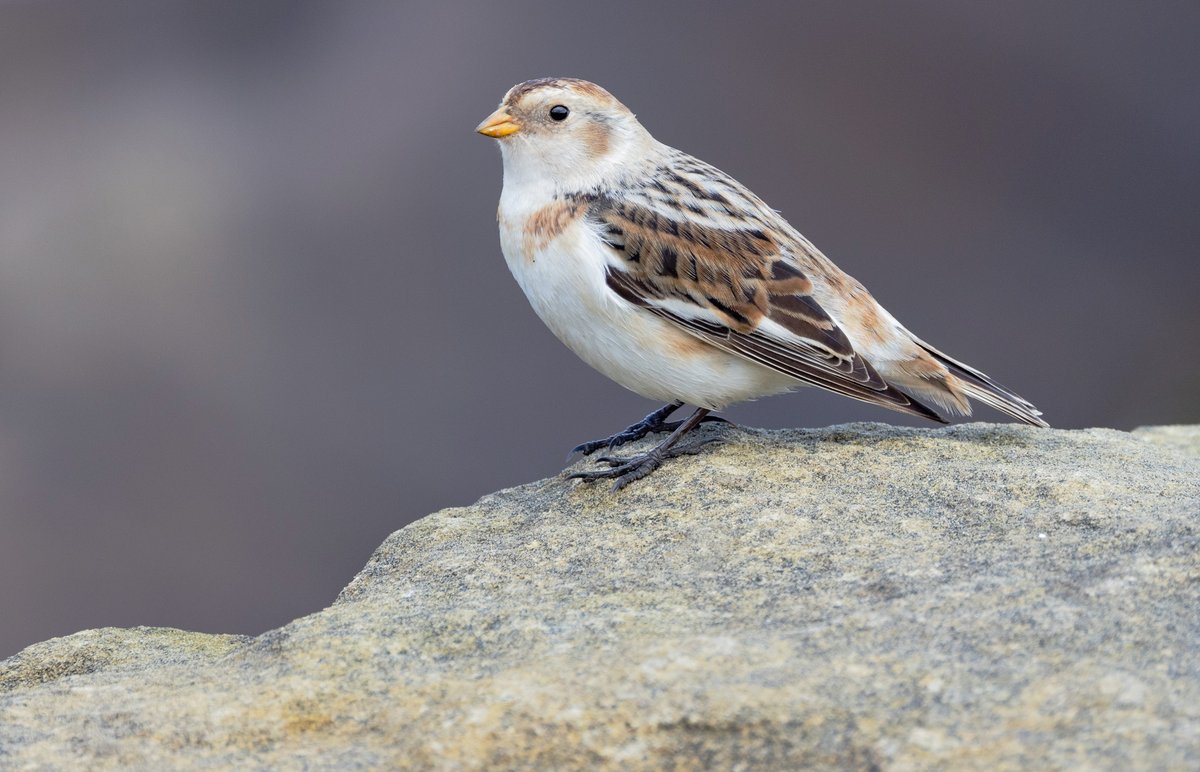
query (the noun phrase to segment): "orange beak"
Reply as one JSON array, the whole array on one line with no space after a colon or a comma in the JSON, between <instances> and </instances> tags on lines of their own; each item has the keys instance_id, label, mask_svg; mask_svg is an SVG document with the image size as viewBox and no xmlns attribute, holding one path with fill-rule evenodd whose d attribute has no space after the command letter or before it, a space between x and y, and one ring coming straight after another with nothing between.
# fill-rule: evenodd
<instances>
[{"instance_id":1,"label":"orange beak","mask_svg":"<svg viewBox=\"0 0 1200 772\"><path fill-rule=\"evenodd\" d=\"M475 131L486 136L498 139L520 131L520 127L504 109L500 108L493 113L476 127Z\"/></svg>"}]
</instances>

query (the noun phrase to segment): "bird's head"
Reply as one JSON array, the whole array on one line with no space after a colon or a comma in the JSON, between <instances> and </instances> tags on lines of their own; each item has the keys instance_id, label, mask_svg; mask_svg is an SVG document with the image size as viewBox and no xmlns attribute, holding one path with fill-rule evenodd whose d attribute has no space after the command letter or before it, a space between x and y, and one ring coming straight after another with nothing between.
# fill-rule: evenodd
<instances>
[{"instance_id":1,"label":"bird's head","mask_svg":"<svg viewBox=\"0 0 1200 772\"><path fill-rule=\"evenodd\" d=\"M644 150L656 144L631 112L606 90L588 81L565 78L546 78L520 83L508 91L497 110L476 128L477 133L498 139L503 156L506 181L552 182L559 187L583 188L601 182L631 159L645 156Z\"/></svg>"}]
</instances>

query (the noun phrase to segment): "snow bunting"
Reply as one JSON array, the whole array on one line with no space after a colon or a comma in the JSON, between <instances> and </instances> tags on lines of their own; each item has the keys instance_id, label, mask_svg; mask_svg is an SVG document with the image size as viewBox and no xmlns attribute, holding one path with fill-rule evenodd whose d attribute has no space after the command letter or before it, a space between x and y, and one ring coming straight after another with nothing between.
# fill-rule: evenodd
<instances>
[{"instance_id":1,"label":"snow bunting","mask_svg":"<svg viewBox=\"0 0 1200 772\"><path fill-rule=\"evenodd\" d=\"M656 141L625 106L604 89L583 79L551 78L524 82L509 90L498 109L475 129L499 141L503 162L503 187L497 215L502 249L509 268L544 324L584 361L629 390L669 404L608 439L581 444L573 453L610 449L653 432L671 433L651 451L629 458L600 458L607 468L570 475L585 480L615 477L614 491L650 473L671 456L695 452L699 444L680 445L680 438L715 411L734 403L811 385L902 412L944 422L937 410L968 416L971 398L1029 424L1047 426L1031 403L974 369L947 356L915 336L768 205L727 174L698 159ZM698 408L684 421L665 420L685 402Z\"/></svg>"}]
</instances>

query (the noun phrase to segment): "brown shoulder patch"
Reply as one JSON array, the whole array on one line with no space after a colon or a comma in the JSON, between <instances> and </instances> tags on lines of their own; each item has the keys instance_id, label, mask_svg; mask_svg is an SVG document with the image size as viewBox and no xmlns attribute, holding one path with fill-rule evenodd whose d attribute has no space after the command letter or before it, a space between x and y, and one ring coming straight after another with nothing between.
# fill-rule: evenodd
<instances>
[{"instance_id":1,"label":"brown shoulder patch","mask_svg":"<svg viewBox=\"0 0 1200 772\"><path fill-rule=\"evenodd\" d=\"M573 222L583 215L584 203L567 200L557 200L533 212L526 222L523 231L523 242L526 259L532 261L536 252L541 250L561 234Z\"/></svg>"}]
</instances>

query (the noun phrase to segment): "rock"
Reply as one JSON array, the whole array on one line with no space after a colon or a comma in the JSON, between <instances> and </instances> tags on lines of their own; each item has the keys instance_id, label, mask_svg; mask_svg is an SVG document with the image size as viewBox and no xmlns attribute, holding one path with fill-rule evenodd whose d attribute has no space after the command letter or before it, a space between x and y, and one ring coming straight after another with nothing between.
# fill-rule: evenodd
<instances>
[{"instance_id":1,"label":"rock","mask_svg":"<svg viewBox=\"0 0 1200 772\"><path fill-rule=\"evenodd\" d=\"M859 423L806 432L721 429L726 441L679 460L619 493L553 478L493 494L473 506L437 512L391 535L331 607L254 639L149 629L89 631L39 644L0 664L0 766L7 767L485 767L713 767L1200 768L1200 427L1064 431L978 424L923 430Z\"/></svg>"}]
</instances>

